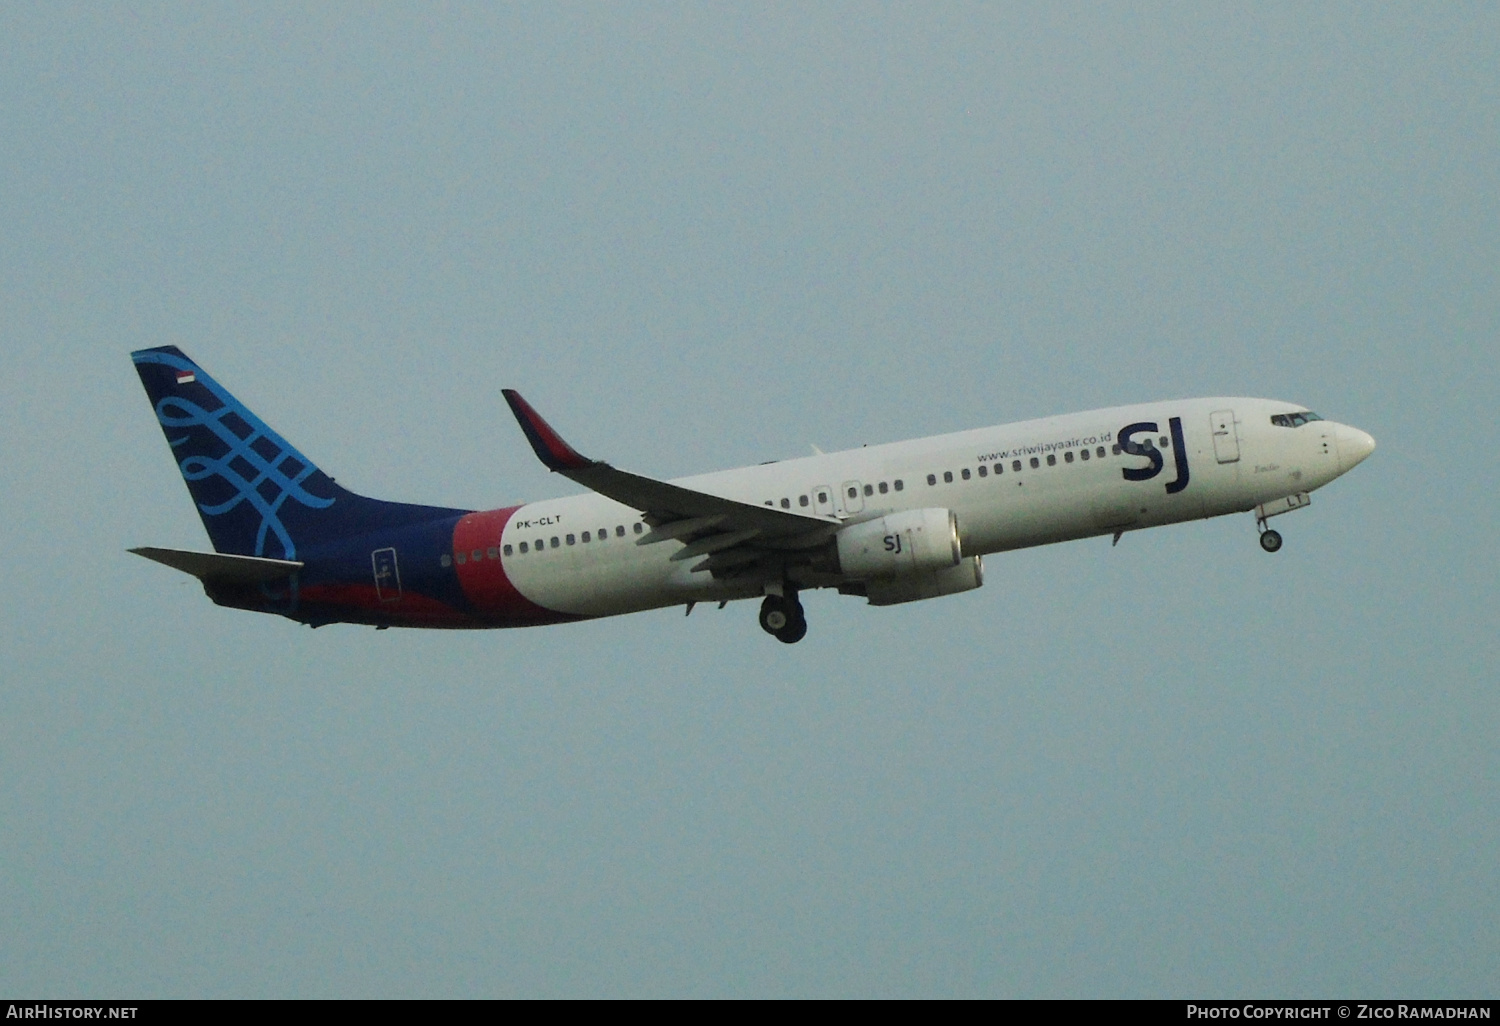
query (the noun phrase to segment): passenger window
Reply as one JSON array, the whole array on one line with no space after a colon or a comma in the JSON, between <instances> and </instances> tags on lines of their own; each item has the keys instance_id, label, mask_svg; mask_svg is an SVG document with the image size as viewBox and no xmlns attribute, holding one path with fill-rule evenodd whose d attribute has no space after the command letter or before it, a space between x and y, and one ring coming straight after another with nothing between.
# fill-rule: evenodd
<instances>
[{"instance_id":1,"label":"passenger window","mask_svg":"<svg viewBox=\"0 0 1500 1026\"><path fill-rule=\"evenodd\" d=\"M827 492L819 492L817 498L818 504L825 504L829 502L829 498Z\"/></svg>"},{"instance_id":2,"label":"passenger window","mask_svg":"<svg viewBox=\"0 0 1500 1026\"><path fill-rule=\"evenodd\" d=\"M937 482L936 474L927 474L927 483L931 486L935 486Z\"/></svg>"},{"instance_id":3,"label":"passenger window","mask_svg":"<svg viewBox=\"0 0 1500 1026\"><path fill-rule=\"evenodd\" d=\"M1098 446L1096 453L1097 457L1101 459L1105 458L1106 454L1105 446Z\"/></svg>"},{"instance_id":4,"label":"passenger window","mask_svg":"<svg viewBox=\"0 0 1500 1026\"><path fill-rule=\"evenodd\" d=\"M451 556L447 554L440 555L440 566L445 567L450 567L452 564L452 560Z\"/></svg>"},{"instance_id":5,"label":"passenger window","mask_svg":"<svg viewBox=\"0 0 1500 1026\"><path fill-rule=\"evenodd\" d=\"M1112 445L1112 455L1118 456L1121 452L1121 447L1117 444Z\"/></svg>"},{"instance_id":6,"label":"passenger window","mask_svg":"<svg viewBox=\"0 0 1500 1026\"><path fill-rule=\"evenodd\" d=\"M638 535L642 533L644 529L642 524L640 522L636 522L632 529L634 533Z\"/></svg>"},{"instance_id":7,"label":"passenger window","mask_svg":"<svg viewBox=\"0 0 1500 1026\"><path fill-rule=\"evenodd\" d=\"M866 483L863 487L864 495L868 497L874 494L873 486Z\"/></svg>"},{"instance_id":8,"label":"passenger window","mask_svg":"<svg viewBox=\"0 0 1500 1026\"><path fill-rule=\"evenodd\" d=\"M878 488L880 494L888 494L888 484L883 481L879 483Z\"/></svg>"},{"instance_id":9,"label":"passenger window","mask_svg":"<svg viewBox=\"0 0 1500 1026\"><path fill-rule=\"evenodd\" d=\"M847 489L848 498L853 499L858 497L858 491L856 487L851 487Z\"/></svg>"},{"instance_id":10,"label":"passenger window","mask_svg":"<svg viewBox=\"0 0 1500 1026\"><path fill-rule=\"evenodd\" d=\"M963 468L961 471L961 476L963 480L967 481L971 479L971 472L969 468Z\"/></svg>"},{"instance_id":11,"label":"passenger window","mask_svg":"<svg viewBox=\"0 0 1500 1026\"><path fill-rule=\"evenodd\" d=\"M944 471L943 478L945 483L953 483L953 475L951 471Z\"/></svg>"},{"instance_id":12,"label":"passenger window","mask_svg":"<svg viewBox=\"0 0 1500 1026\"><path fill-rule=\"evenodd\" d=\"M1038 469L1040 465L1040 460L1036 457L1031 457L1029 462L1032 469Z\"/></svg>"},{"instance_id":13,"label":"passenger window","mask_svg":"<svg viewBox=\"0 0 1500 1026\"><path fill-rule=\"evenodd\" d=\"M799 498L799 506L804 508L809 506L810 502L808 495L801 495Z\"/></svg>"},{"instance_id":14,"label":"passenger window","mask_svg":"<svg viewBox=\"0 0 1500 1026\"><path fill-rule=\"evenodd\" d=\"M770 507L774 506L773 500L765 500L764 505Z\"/></svg>"},{"instance_id":15,"label":"passenger window","mask_svg":"<svg viewBox=\"0 0 1500 1026\"><path fill-rule=\"evenodd\" d=\"M542 552L545 548L545 539L538 538L534 543L534 547L537 552Z\"/></svg>"},{"instance_id":16,"label":"passenger window","mask_svg":"<svg viewBox=\"0 0 1500 1026\"><path fill-rule=\"evenodd\" d=\"M465 565L467 560L465 553L459 552L456 556L456 561L458 565Z\"/></svg>"},{"instance_id":17,"label":"passenger window","mask_svg":"<svg viewBox=\"0 0 1500 1026\"><path fill-rule=\"evenodd\" d=\"M608 534L608 528L598 530L597 537L599 541L607 540Z\"/></svg>"},{"instance_id":18,"label":"passenger window","mask_svg":"<svg viewBox=\"0 0 1500 1026\"><path fill-rule=\"evenodd\" d=\"M1055 466L1057 462L1056 455L1054 454L1048 454L1046 458L1048 467Z\"/></svg>"},{"instance_id":19,"label":"passenger window","mask_svg":"<svg viewBox=\"0 0 1500 1026\"><path fill-rule=\"evenodd\" d=\"M985 478L988 474L987 466L984 464L980 464L977 471L980 478Z\"/></svg>"},{"instance_id":20,"label":"passenger window","mask_svg":"<svg viewBox=\"0 0 1500 1026\"><path fill-rule=\"evenodd\" d=\"M591 541L591 535L589 531L583 531L581 537L581 541L586 544Z\"/></svg>"},{"instance_id":21,"label":"passenger window","mask_svg":"<svg viewBox=\"0 0 1500 1026\"><path fill-rule=\"evenodd\" d=\"M904 486L902 479L896 479L893 484L895 491L899 492L903 490Z\"/></svg>"},{"instance_id":22,"label":"passenger window","mask_svg":"<svg viewBox=\"0 0 1500 1026\"><path fill-rule=\"evenodd\" d=\"M1087 461L1091 458L1091 453L1089 449L1086 448L1080 451L1080 456L1082 460Z\"/></svg>"},{"instance_id":23,"label":"passenger window","mask_svg":"<svg viewBox=\"0 0 1500 1026\"><path fill-rule=\"evenodd\" d=\"M993 472L995 476L1000 476L1003 472L1004 467L1002 462L995 462Z\"/></svg>"},{"instance_id":24,"label":"passenger window","mask_svg":"<svg viewBox=\"0 0 1500 1026\"><path fill-rule=\"evenodd\" d=\"M550 540L551 547L555 549L560 547L560 539L556 536L552 536Z\"/></svg>"},{"instance_id":25,"label":"passenger window","mask_svg":"<svg viewBox=\"0 0 1500 1026\"><path fill-rule=\"evenodd\" d=\"M566 543L571 546L576 544L576 536L573 534L567 534L566 537Z\"/></svg>"},{"instance_id":26,"label":"passenger window","mask_svg":"<svg viewBox=\"0 0 1500 1026\"><path fill-rule=\"evenodd\" d=\"M476 549L471 552L471 561L478 562L484 558L484 550Z\"/></svg>"},{"instance_id":27,"label":"passenger window","mask_svg":"<svg viewBox=\"0 0 1500 1026\"><path fill-rule=\"evenodd\" d=\"M780 500L780 504L783 509L790 509L790 499L785 497Z\"/></svg>"},{"instance_id":28,"label":"passenger window","mask_svg":"<svg viewBox=\"0 0 1500 1026\"><path fill-rule=\"evenodd\" d=\"M529 550L528 543L524 541L519 543L519 552L523 554L527 553Z\"/></svg>"},{"instance_id":29,"label":"passenger window","mask_svg":"<svg viewBox=\"0 0 1500 1026\"><path fill-rule=\"evenodd\" d=\"M503 555L507 557L512 556L514 553L513 545L507 544L503 548Z\"/></svg>"},{"instance_id":30,"label":"passenger window","mask_svg":"<svg viewBox=\"0 0 1500 1026\"><path fill-rule=\"evenodd\" d=\"M499 555L497 547L489 547L486 552L487 558L490 559L497 559Z\"/></svg>"},{"instance_id":31,"label":"passenger window","mask_svg":"<svg viewBox=\"0 0 1500 1026\"><path fill-rule=\"evenodd\" d=\"M1165 436L1161 436L1158 441L1159 448L1165 449L1169 448L1169 439Z\"/></svg>"},{"instance_id":32,"label":"passenger window","mask_svg":"<svg viewBox=\"0 0 1500 1026\"><path fill-rule=\"evenodd\" d=\"M1017 473L1021 472L1023 468L1022 461L1018 459L1013 461L1012 470Z\"/></svg>"},{"instance_id":33,"label":"passenger window","mask_svg":"<svg viewBox=\"0 0 1500 1026\"><path fill-rule=\"evenodd\" d=\"M617 525L615 532L617 537L624 537L626 533L623 525Z\"/></svg>"},{"instance_id":34,"label":"passenger window","mask_svg":"<svg viewBox=\"0 0 1500 1026\"><path fill-rule=\"evenodd\" d=\"M1065 453L1064 457L1065 463L1070 463L1074 462L1075 458L1075 454L1070 450Z\"/></svg>"}]
</instances>

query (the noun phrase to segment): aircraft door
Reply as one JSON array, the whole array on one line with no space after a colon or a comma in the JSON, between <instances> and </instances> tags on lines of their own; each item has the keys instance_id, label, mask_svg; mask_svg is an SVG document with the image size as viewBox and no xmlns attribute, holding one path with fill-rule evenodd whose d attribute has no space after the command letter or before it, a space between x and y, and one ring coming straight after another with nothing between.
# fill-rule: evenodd
<instances>
[{"instance_id":1,"label":"aircraft door","mask_svg":"<svg viewBox=\"0 0 1500 1026\"><path fill-rule=\"evenodd\" d=\"M815 512L821 516L834 516L833 490L827 485L816 485L813 489Z\"/></svg>"},{"instance_id":2,"label":"aircraft door","mask_svg":"<svg viewBox=\"0 0 1500 1026\"><path fill-rule=\"evenodd\" d=\"M856 480L843 482L840 498L845 514L849 515L861 511L863 507L863 499L860 482Z\"/></svg>"},{"instance_id":3,"label":"aircraft door","mask_svg":"<svg viewBox=\"0 0 1500 1026\"><path fill-rule=\"evenodd\" d=\"M1211 415L1211 426L1216 457L1220 464L1236 462L1240 459L1240 454L1235 417L1232 410L1215 411Z\"/></svg>"},{"instance_id":4,"label":"aircraft door","mask_svg":"<svg viewBox=\"0 0 1500 1026\"><path fill-rule=\"evenodd\" d=\"M402 594L396 551L393 547L372 551L372 566L377 597L382 602L391 602L399 600Z\"/></svg>"}]
</instances>

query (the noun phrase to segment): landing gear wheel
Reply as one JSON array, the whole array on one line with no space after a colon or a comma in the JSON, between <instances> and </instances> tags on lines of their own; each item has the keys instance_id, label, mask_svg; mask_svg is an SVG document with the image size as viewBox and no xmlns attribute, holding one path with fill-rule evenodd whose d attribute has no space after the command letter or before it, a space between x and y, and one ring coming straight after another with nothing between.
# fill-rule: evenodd
<instances>
[{"instance_id":1,"label":"landing gear wheel","mask_svg":"<svg viewBox=\"0 0 1500 1026\"><path fill-rule=\"evenodd\" d=\"M807 622L800 602L794 597L767 595L762 604L759 616L761 628L786 644L793 644L805 637L807 630Z\"/></svg>"},{"instance_id":2,"label":"landing gear wheel","mask_svg":"<svg viewBox=\"0 0 1500 1026\"><path fill-rule=\"evenodd\" d=\"M799 616L789 622L785 628L775 634L776 638L784 644L794 644L804 638L808 629L808 625L804 616Z\"/></svg>"},{"instance_id":3,"label":"landing gear wheel","mask_svg":"<svg viewBox=\"0 0 1500 1026\"><path fill-rule=\"evenodd\" d=\"M781 596L767 595L763 601L759 615L759 621L762 629L771 634L776 635L785 630L788 625L793 619L787 602Z\"/></svg>"},{"instance_id":4,"label":"landing gear wheel","mask_svg":"<svg viewBox=\"0 0 1500 1026\"><path fill-rule=\"evenodd\" d=\"M1277 531L1268 529L1260 534L1260 545L1267 553L1273 553L1279 550L1282 546L1282 537Z\"/></svg>"}]
</instances>

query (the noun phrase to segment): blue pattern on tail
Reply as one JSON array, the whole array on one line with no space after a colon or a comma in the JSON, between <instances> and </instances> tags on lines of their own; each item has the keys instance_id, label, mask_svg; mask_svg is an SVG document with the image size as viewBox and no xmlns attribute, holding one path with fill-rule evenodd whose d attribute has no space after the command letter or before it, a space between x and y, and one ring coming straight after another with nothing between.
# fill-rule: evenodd
<instances>
[{"instance_id":1,"label":"blue pattern on tail","mask_svg":"<svg viewBox=\"0 0 1500 1026\"><path fill-rule=\"evenodd\" d=\"M251 555L266 556L268 534L280 544L280 559L296 559L296 544L280 516L281 507L289 499L311 509L328 509L337 499L314 495L303 486L319 469L182 354L169 350L149 350L132 354L136 364L159 364L173 371L173 385L178 373L187 373L217 402L217 408L210 411L189 395L171 393L156 400L154 409L174 451L181 455L179 467L189 485L217 478L233 492L228 498L217 502L197 501L204 519L223 516L246 502L260 518ZM210 437L221 444L218 453L210 454L203 450ZM172 429L203 427L203 431L174 436ZM188 387L177 386L184 393Z\"/></svg>"},{"instance_id":2,"label":"blue pattern on tail","mask_svg":"<svg viewBox=\"0 0 1500 1026\"><path fill-rule=\"evenodd\" d=\"M174 346L137 351L131 356L216 551L291 560L300 558L298 550L334 542L352 535L450 517L466 511L372 500L343 489Z\"/></svg>"}]
</instances>

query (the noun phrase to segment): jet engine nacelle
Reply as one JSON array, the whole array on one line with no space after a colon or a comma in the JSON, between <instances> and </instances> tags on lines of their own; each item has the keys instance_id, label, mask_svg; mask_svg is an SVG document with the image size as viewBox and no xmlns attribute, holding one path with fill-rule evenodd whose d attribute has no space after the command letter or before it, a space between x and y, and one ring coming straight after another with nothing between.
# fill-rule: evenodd
<instances>
[{"instance_id":1,"label":"jet engine nacelle","mask_svg":"<svg viewBox=\"0 0 1500 1026\"><path fill-rule=\"evenodd\" d=\"M984 583L981 556L963 558L958 565L941 569L921 571L889 578L872 579L865 584L866 594L870 605L885 606L926 599L977 589Z\"/></svg>"},{"instance_id":2,"label":"jet engine nacelle","mask_svg":"<svg viewBox=\"0 0 1500 1026\"><path fill-rule=\"evenodd\" d=\"M960 564L962 557L956 517L950 509L930 508L905 511L845 527L836 534L836 549L840 574L853 580L867 580L954 568Z\"/></svg>"}]
</instances>

